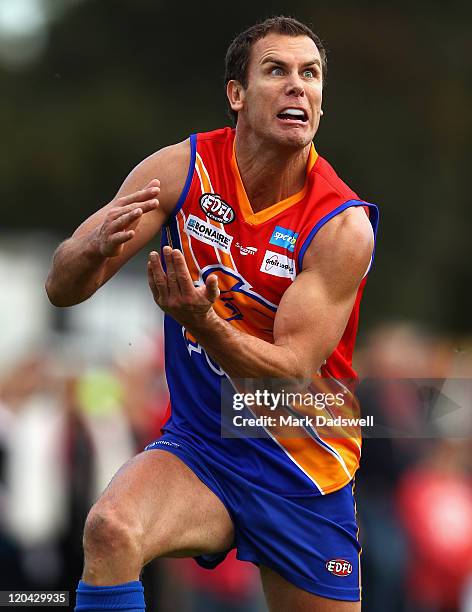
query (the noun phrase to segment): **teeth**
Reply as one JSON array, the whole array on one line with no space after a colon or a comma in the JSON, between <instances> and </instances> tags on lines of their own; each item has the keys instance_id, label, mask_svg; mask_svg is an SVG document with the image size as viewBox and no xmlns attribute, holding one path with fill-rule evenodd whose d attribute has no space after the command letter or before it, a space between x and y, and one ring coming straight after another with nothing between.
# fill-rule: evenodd
<instances>
[{"instance_id":1,"label":"teeth","mask_svg":"<svg viewBox=\"0 0 472 612\"><path fill-rule=\"evenodd\" d=\"M303 118L305 116L303 111L299 109L287 108L282 111L282 114L286 114Z\"/></svg>"}]
</instances>

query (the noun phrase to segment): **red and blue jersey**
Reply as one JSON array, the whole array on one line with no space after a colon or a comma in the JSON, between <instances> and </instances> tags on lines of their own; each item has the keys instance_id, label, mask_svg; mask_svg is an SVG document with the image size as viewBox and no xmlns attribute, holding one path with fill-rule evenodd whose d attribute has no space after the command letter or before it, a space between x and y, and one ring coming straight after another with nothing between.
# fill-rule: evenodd
<instances>
[{"instance_id":1,"label":"red and blue jersey","mask_svg":"<svg viewBox=\"0 0 472 612\"><path fill-rule=\"evenodd\" d=\"M305 252L320 228L332 218L349 207L363 206L368 214L375 236L378 219L377 207L361 200L338 176L326 160L319 156L312 145L308 160L305 185L301 191L256 213L252 210L239 171L234 149L235 131L229 128L190 136L191 161L185 186L173 214L162 232L162 247L168 244L182 251L195 286L203 283L210 273L218 277L220 295L214 307L217 314L239 330L273 344L274 321L281 297L302 269ZM339 489L350 481L359 465L361 442L358 432L350 436L329 437L313 428L300 437L226 438L221 437L221 384L226 374L190 333L167 314L165 320L166 372L170 395L169 414L162 431L191 441L245 478L273 491L288 494L325 494ZM365 277L359 288L353 309L340 342L319 372L323 378L353 380L352 357L359 318L359 306L365 282Z\"/></svg>"}]
</instances>

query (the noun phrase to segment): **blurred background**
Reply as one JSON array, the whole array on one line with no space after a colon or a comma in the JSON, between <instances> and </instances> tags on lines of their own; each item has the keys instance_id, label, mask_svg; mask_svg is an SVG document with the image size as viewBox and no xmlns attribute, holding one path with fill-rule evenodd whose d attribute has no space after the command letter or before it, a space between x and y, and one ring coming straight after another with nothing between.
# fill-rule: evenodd
<instances>
[{"instance_id":1,"label":"blurred background","mask_svg":"<svg viewBox=\"0 0 472 612\"><path fill-rule=\"evenodd\" d=\"M359 196L382 207L375 266L364 297L356 362L360 375L375 380L362 390L363 405L391 425L413 435L367 439L356 487L363 552L364 611L373 612L472 612L472 511L470 410L459 424L443 421L435 437L422 437L419 400L407 385L390 382L409 378L470 379L472 371L470 312L471 208L468 194L472 129L472 8L466 1L333 1L317 5L306 0L273 1L270 7L255 2L188 4L135 0L0 0L0 109L2 144L0 169L0 589L56 589L74 591L82 568L81 532L86 513L118 467L157 435L168 398L163 373L161 317L147 289L144 253L133 260L88 302L62 311L49 305L43 287L53 251L88 215L111 200L130 169L154 151L194 133L227 125L222 61L229 42L243 28L272 14L290 14L312 25L329 49L323 120L314 144ZM143 574L149 610L200 612L264 610L256 568L230 557L217 572L201 571L192 560L158 561L148 566ZM470 395L460 400L470 409Z\"/></svg>"}]
</instances>

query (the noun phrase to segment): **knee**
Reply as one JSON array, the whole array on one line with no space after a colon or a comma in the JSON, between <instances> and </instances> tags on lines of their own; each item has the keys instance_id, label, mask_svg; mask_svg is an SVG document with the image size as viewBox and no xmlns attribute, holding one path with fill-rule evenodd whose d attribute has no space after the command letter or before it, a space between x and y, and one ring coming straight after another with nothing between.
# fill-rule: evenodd
<instances>
[{"instance_id":1,"label":"knee","mask_svg":"<svg viewBox=\"0 0 472 612\"><path fill-rule=\"evenodd\" d=\"M135 559L142 557L144 541L143 532L138 523L130 517L127 517L114 508L104 506L98 502L90 511L85 524L83 541L85 554L90 557L99 555L127 557Z\"/></svg>"}]
</instances>

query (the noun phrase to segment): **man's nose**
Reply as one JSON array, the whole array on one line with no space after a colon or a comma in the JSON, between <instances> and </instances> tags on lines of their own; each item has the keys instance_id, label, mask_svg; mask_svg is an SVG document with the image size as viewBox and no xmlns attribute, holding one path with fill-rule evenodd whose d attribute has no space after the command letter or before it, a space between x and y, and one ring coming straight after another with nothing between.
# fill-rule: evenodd
<instances>
[{"instance_id":1,"label":"man's nose","mask_svg":"<svg viewBox=\"0 0 472 612\"><path fill-rule=\"evenodd\" d=\"M305 93L304 83L299 74L297 73L291 73L288 79L286 89L286 95L301 97L303 97Z\"/></svg>"}]
</instances>

